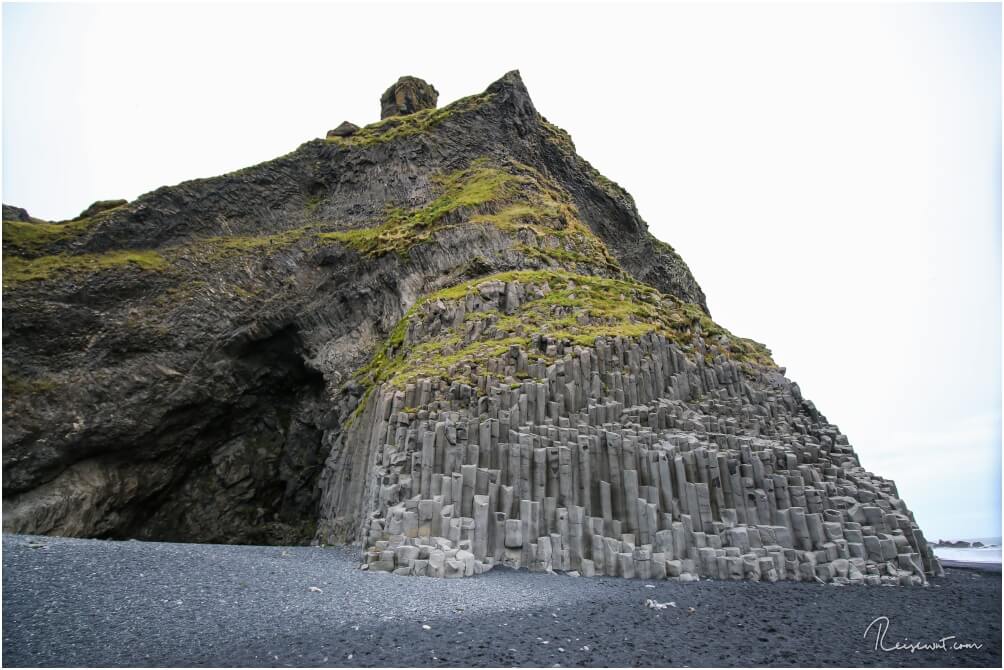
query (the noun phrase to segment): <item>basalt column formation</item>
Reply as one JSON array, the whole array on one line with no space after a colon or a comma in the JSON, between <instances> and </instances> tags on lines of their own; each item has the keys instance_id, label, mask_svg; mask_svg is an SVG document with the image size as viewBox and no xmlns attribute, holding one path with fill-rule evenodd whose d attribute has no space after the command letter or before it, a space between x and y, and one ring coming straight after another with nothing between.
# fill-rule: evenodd
<instances>
[{"instance_id":1,"label":"basalt column formation","mask_svg":"<svg viewBox=\"0 0 1004 670\"><path fill-rule=\"evenodd\" d=\"M845 436L818 414L755 344L719 336L715 345L703 337L698 313L639 284L560 273L519 273L470 283L461 298L427 297L403 322L396 366L400 371L372 396L365 441L372 452L366 494L370 508L359 529L367 568L417 576L456 577L477 575L496 566L646 579L693 578L920 584L940 567L892 483L863 470ZM575 333L519 335L541 324L566 323ZM439 375L406 381L414 370ZM649 330L636 337L617 333Z\"/></svg>"}]
</instances>

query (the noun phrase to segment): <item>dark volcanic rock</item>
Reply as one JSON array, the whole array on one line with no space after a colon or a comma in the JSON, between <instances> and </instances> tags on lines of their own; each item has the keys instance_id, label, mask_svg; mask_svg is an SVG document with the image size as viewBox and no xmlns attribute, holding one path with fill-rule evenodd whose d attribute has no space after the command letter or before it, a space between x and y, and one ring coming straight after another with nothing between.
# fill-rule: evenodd
<instances>
[{"instance_id":1,"label":"dark volcanic rock","mask_svg":"<svg viewBox=\"0 0 1004 670\"><path fill-rule=\"evenodd\" d=\"M88 218L100 213L125 205L128 201L124 199L115 199L111 200L103 200L95 202L84 210L81 213L77 218L79 219Z\"/></svg>"},{"instance_id":2,"label":"dark volcanic rock","mask_svg":"<svg viewBox=\"0 0 1004 670\"><path fill-rule=\"evenodd\" d=\"M412 76L403 76L387 89L381 97L381 120L389 117L410 114L421 110L435 108L438 100L438 93L434 87L423 80Z\"/></svg>"},{"instance_id":3,"label":"dark volcanic rock","mask_svg":"<svg viewBox=\"0 0 1004 670\"><path fill-rule=\"evenodd\" d=\"M327 137L346 137L350 136L360 129L358 126L348 121L343 121L339 126L327 132Z\"/></svg>"},{"instance_id":4,"label":"dark volcanic rock","mask_svg":"<svg viewBox=\"0 0 1004 670\"><path fill-rule=\"evenodd\" d=\"M2 207L2 219L5 221L29 222L33 220L28 213L26 209L14 206L3 204Z\"/></svg>"}]
</instances>

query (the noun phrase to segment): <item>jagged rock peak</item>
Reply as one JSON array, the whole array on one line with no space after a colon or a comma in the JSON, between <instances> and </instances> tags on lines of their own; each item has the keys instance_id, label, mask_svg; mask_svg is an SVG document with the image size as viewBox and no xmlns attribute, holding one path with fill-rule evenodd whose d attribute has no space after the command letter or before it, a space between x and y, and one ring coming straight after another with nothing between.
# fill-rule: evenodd
<instances>
[{"instance_id":1,"label":"jagged rock peak","mask_svg":"<svg viewBox=\"0 0 1004 670\"><path fill-rule=\"evenodd\" d=\"M425 109L436 108L438 99L438 91L430 84L420 78L409 76L403 76L388 88L381 97L381 120L390 117L410 114Z\"/></svg>"},{"instance_id":2,"label":"jagged rock peak","mask_svg":"<svg viewBox=\"0 0 1004 670\"><path fill-rule=\"evenodd\" d=\"M516 94L529 98L529 94L523 81L519 69L510 71L494 82L487 88L487 92L494 93L508 90Z\"/></svg>"},{"instance_id":3,"label":"jagged rock peak","mask_svg":"<svg viewBox=\"0 0 1004 670\"><path fill-rule=\"evenodd\" d=\"M500 102L506 101L518 118L531 119L535 117L537 113L526 87L518 70L512 70L486 88L486 93L492 94L497 97Z\"/></svg>"}]
</instances>

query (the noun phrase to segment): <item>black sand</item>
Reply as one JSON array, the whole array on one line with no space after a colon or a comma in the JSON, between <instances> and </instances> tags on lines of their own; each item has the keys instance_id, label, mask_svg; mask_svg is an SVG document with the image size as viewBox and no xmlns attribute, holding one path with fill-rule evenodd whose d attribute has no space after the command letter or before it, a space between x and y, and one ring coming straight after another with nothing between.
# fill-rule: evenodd
<instances>
[{"instance_id":1,"label":"black sand","mask_svg":"<svg viewBox=\"0 0 1004 670\"><path fill-rule=\"evenodd\" d=\"M539 575L497 570L477 579L453 580L397 577L355 570L355 552L345 549L252 547L74 540L3 535L3 666L265 666L682 666L1001 666L1001 575L954 568L927 588L851 587L793 583L764 584L704 581L689 584ZM913 642L936 643L947 635L946 649L875 651L875 634L863 635L870 622L884 615L890 620L884 646ZM655 611L642 605L649 598L677 606ZM953 643L975 643L983 647L952 650Z\"/></svg>"}]
</instances>

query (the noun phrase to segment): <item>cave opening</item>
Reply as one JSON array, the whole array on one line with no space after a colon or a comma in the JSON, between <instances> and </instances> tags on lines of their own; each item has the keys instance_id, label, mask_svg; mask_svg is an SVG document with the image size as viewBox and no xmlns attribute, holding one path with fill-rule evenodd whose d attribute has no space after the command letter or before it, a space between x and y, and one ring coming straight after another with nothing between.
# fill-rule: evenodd
<instances>
[{"instance_id":1,"label":"cave opening","mask_svg":"<svg viewBox=\"0 0 1004 670\"><path fill-rule=\"evenodd\" d=\"M238 544L306 544L313 538L318 504L317 481L326 455L322 453L323 423L327 411L322 374L307 364L304 344L296 325L289 324L260 339L249 338L223 350L221 359L242 391L231 398L210 398L203 404L181 408L156 439L164 444L161 466L172 470L168 483L123 515L125 522L108 537L149 540Z\"/></svg>"}]
</instances>

